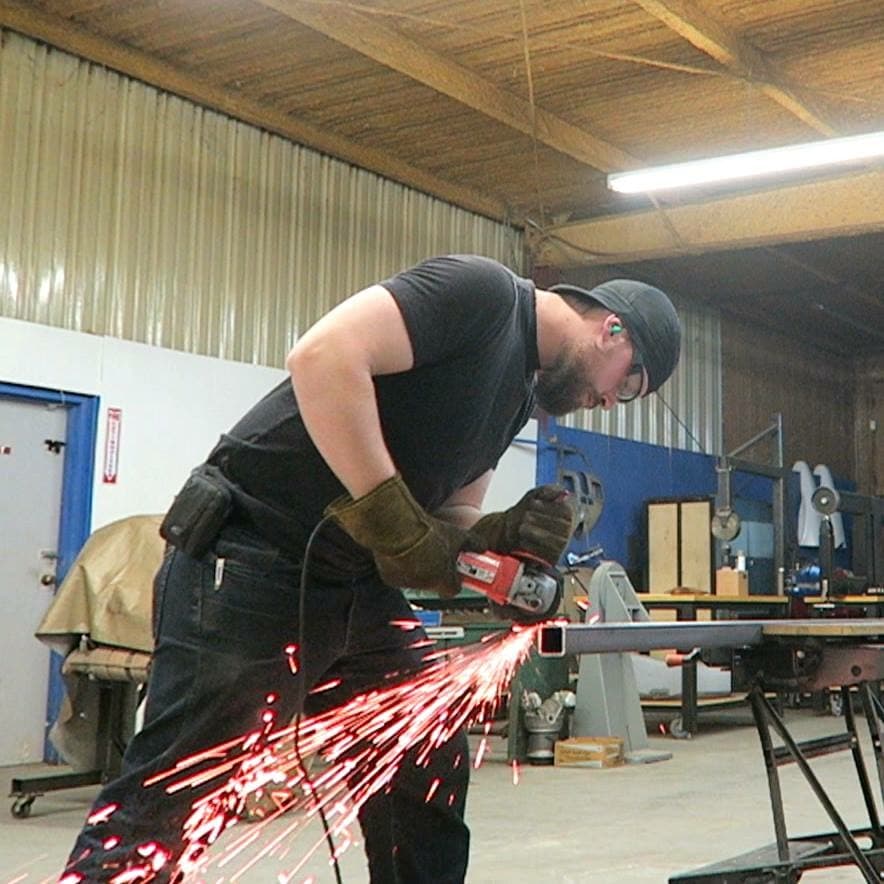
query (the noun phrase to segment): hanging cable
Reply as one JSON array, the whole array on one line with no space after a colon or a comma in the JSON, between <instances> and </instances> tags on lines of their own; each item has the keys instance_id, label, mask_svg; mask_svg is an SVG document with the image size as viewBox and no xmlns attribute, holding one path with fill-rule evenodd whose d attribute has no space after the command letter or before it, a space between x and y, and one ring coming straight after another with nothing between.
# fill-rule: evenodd
<instances>
[{"instance_id":1,"label":"hanging cable","mask_svg":"<svg viewBox=\"0 0 884 884\"><path fill-rule=\"evenodd\" d=\"M531 131L534 172L534 180L536 192L537 205L542 227L546 227L546 214L540 187L540 171L539 150L537 134L537 112L535 100L533 76L528 37L528 28L524 0L520 0L519 4L520 8L523 53L524 57L531 119Z\"/></svg>"},{"instance_id":2,"label":"hanging cable","mask_svg":"<svg viewBox=\"0 0 884 884\"><path fill-rule=\"evenodd\" d=\"M324 516L313 529L306 543L301 571L298 607L298 650L301 678L299 682L297 712L294 720L293 733L293 752L299 769L303 778L304 789L311 799L318 813L322 824L331 862L334 869L336 884L343 884L337 853L329 824L301 753L299 744L301 723L306 695L306 672L304 644L307 582L307 575L309 571L309 562L313 544L319 532L329 520L331 516Z\"/></svg>"},{"instance_id":3,"label":"hanging cable","mask_svg":"<svg viewBox=\"0 0 884 884\"><path fill-rule=\"evenodd\" d=\"M683 421L658 390L656 394L659 399L677 422L685 431L690 438L697 446L702 454L708 454L705 448L697 437L693 433L684 421Z\"/></svg>"}]
</instances>

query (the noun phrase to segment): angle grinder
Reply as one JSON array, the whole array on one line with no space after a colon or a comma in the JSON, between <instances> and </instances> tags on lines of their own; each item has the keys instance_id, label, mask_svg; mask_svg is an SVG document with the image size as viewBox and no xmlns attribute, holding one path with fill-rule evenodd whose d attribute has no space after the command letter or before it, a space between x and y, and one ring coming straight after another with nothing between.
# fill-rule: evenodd
<instances>
[{"instance_id":1,"label":"angle grinder","mask_svg":"<svg viewBox=\"0 0 884 884\"><path fill-rule=\"evenodd\" d=\"M464 551L458 555L457 566L462 588L477 591L487 596L503 616L518 622L527 623L539 622L553 616L561 603L563 582L560 574L552 565L526 552L516 551L507 555L489 551L480 553Z\"/></svg>"}]
</instances>

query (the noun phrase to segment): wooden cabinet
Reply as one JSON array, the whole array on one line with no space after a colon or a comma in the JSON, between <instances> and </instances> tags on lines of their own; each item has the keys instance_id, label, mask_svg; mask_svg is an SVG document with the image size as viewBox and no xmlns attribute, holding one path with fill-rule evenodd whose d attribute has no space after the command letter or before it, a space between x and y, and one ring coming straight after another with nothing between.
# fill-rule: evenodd
<instances>
[{"instance_id":1,"label":"wooden cabinet","mask_svg":"<svg viewBox=\"0 0 884 884\"><path fill-rule=\"evenodd\" d=\"M649 501L647 505L648 547L648 590L652 593L666 593L677 587L690 589L696 592L712 592L714 584L713 544L710 528L712 513L712 500L708 498L691 498L687 499Z\"/></svg>"}]
</instances>

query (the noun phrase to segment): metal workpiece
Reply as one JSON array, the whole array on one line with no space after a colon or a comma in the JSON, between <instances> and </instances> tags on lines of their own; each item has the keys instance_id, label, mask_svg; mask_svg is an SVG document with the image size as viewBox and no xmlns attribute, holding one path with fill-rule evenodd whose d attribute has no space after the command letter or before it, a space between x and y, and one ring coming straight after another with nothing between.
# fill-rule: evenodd
<instances>
[{"instance_id":1,"label":"metal workpiece","mask_svg":"<svg viewBox=\"0 0 884 884\"><path fill-rule=\"evenodd\" d=\"M655 622L579 624L551 624L542 628L538 638L538 649L541 656L555 656L668 649L718 648L722 647L733 648L760 643L764 621L741 621L679 622Z\"/></svg>"},{"instance_id":2,"label":"metal workpiece","mask_svg":"<svg viewBox=\"0 0 884 884\"><path fill-rule=\"evenodd\" d=\"M740 620L697 622L650 622L606 624L586 624L552 623L542 628L538 637L538 650L541 656L563 656L569 654L584 654L672 649L679 650L752 647L768 640L787 641L794 645L818 641L868 644L872 637L884 636L884 619L816 619L812 620Z\"/></svg>"}]
</instances>

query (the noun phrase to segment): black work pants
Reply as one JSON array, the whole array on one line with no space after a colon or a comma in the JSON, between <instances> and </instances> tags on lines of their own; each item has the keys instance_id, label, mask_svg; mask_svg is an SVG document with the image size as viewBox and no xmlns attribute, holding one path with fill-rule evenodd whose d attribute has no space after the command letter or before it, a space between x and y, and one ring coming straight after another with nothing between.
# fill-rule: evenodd
<instances>
[{"instance_id":1,"label":"black work pants","mask_svg":"<svg viewBox=\"0 0 884 884\"><path fill-rule=\"evenodd\" d=\"M215 551L198 560L170 548L153 586L155 642L143 727L127 747L121 776L103 788L92 810L119 805L107 821L84 826L72 851L66 870L91 883L108 881L132 860L137 845L157 841L171 850L174 858L181 849L181 825L200 792L189 789L167 795L164 783L146 788L141 783L183 758L258 728L268 694L275 693L279 726L285 726L297 710L298 699L319 683L341 678L338 688L316 695L327 706L344 702L353 695L383 683L387 674L418 669L424 651L410 647L422 632L391 626L391 621L414 618L402 594L374 579L336 583L307 581L299 674L293 675L285 647L299 640L299 570L273 550L239 538L236 543L219 541ZM360 818L372 884L455 884L464 880L470 835L463 821L469 767L466 737L462 732L434 753L428 766L417 766L408 757L389 791L374 796L363 807ZM217 557L224 558L223 577L216 587ZM169 866L152 881L169 881ZM427 801L436 777L443 783Z\"/></svg>"}]
</instances>

